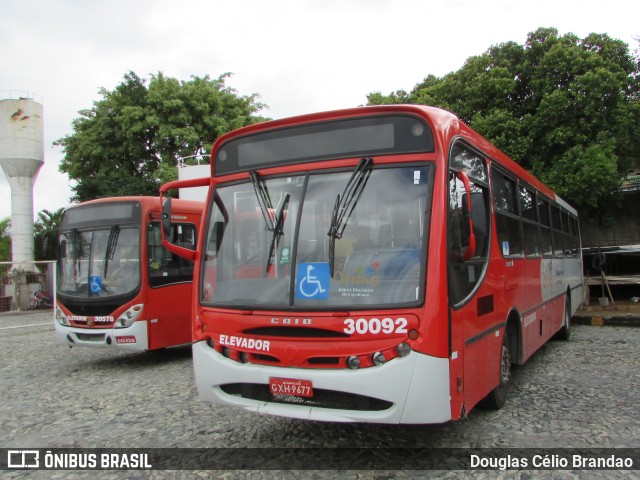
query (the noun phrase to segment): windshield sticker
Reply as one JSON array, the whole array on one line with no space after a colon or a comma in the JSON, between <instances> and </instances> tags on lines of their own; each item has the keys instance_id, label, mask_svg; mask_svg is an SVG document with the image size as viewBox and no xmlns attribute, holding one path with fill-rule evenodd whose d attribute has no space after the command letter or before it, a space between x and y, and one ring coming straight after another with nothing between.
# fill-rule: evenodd
<instances>
[{"instance_id":1,"label":"windshield sticker","mask_svg":"<svg viewBox=\"0 0 640 480\"><path fill-rule=\"evenodd\" d=\"M280 254L280 258L279 263L282 264L289 264L291 261L291 251L289 247L285 247L281 249Z\"/></svg>"},{"instance_id":2,"label":"windshield sticker","mask_svg":"<svg viewBox=\"0 0 640 480\"><path fill-rule=\"evenodd\" d=\"M417 170L415 171L414 172L414 185L416 185L420 184L421 171Z\"/></svg>"},{"instance_id":3,"label":"windshield sticker","mask_svg":"<svg viewBox=\"0 0 640 480\"><path fill-rule=\"evenodd\" d=\"M100 276L89 276L89 295L95 295L99 294L102 290L103 288L102 277Z\"/></svg>"},{"instance_id":4,"label":"windshield sticker","mask_svg":"<svg viewBox=\"0 0 640 480\"><path fill-rule=\"evenodd\" d=\"M330 272L329 263L300 263L297 267L296 298L301 299L326 300L329 298Z\"/></svg>"},{"instance_id":5,"label":"windshield sticker","mask_svg":"<svg viewBox=\"0 0 640 480\"><path fill-rule=\"evenodd\" d=\"M357 268L351 273L336 272L335 279L339 286L338 291L342 297L369 297L374 293L375 287L379 286L380 280L379 272L382 266L379 262L376 261L367 266L361 266Z\"/></svg>"},{"instance_id":6,"label":"windshield sticker","mask_svg":"<svg viewBox=\"0 0 640 480\"><path fill-rule=\"evenodd\" d=\"M380 270L381 266L380 262L376 261L375 261L370 264L365 271L365 275L369 277L373 276L376 272Z\"/></svg>"}]
</instances>

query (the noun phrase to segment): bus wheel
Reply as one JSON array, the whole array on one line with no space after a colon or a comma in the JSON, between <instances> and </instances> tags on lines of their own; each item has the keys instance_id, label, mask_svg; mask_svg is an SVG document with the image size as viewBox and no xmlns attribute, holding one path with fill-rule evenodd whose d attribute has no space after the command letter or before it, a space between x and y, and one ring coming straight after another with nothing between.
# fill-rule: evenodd
<instances>
[{"instance_id":1,"label":"bus wheel","mask_svg":"<svg viewBox=\"0 0 640 480\"><path fill-rule=\"evenodd\" d=\"M510 383L511 373L511 357L509 347L509 332L505 330L501 351L500 366L500 383L479 403L482 408L493 410L497 410L503 407L506 402Z\"/></svg>"},{"instance_id":2,"label":"bus wheel","mask_svg":"<svg viewBox=\"0 0 640 480\"><path fill-rule=\"evenodd\" d=\"M566 296L565 302L565 306L563 320L563 324L560 330L556 333L555 338L559 340L563 340L564 341L569 340L570 336L570 325L571 319L570 308L569 295Z\"/></svg>"}]
</instances>

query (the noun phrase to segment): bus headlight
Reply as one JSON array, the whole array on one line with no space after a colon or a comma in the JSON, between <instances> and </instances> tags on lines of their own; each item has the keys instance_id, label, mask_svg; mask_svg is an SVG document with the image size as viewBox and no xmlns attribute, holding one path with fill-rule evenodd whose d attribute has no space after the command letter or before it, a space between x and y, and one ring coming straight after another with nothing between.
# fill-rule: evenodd
<instances>
[{"instance_id":1,"label":"bus headlight","mask_svg":"<svg viewBox=\"0 0 640 480\"><path fill-rule=\"evenodd\" d=\"M350 369L356 369L360 368L361 363L359 357L355 356L349 356L347 360L347 364Z\"/></svg>"},{"instance_id":2,"label":"bus headlight","mask_svg":"<svg viewBox=\"0 0 640 480\"><path fill-rule=\"evenodd\" d=\"M386 360L384 354L380 352L373 353L372 360L374 364L374 365L379 366L384 364Z\"/></svg>"},{"instance_id":3,"label":"bus headlight","mask_svg":"<svg viewBox=\"0 0 640 480\"><path fill-rule=\"evenodd\" d=\"M122 314L114 324L114 328L125 328L129 327L137 320L141 313L143 309L143 304L136 304L131 307Z\"/></svg>"},{"instance_id":4,"label":"bus headlight","mask_svg":"<svg viewBox=\"0 0 640 480\"><path fill-rule=\"evenodd\" d=\"M397 347L397 351L399 356L402 357L406 356L410 354L412 349L411 349L410 345L405 342L401 342Z\"/></svg>"},{"instance_id":5,"label":"bus headlight","mask_svg":"<svg viewBox=\"0 0 640 480\"><path fill-rule=\"evenodd\" d=\"M56 307L56 310L55 317L59 324L65 326L70 326L70 323L66 316L59 307Z\"/></svg>"}]
</instances>

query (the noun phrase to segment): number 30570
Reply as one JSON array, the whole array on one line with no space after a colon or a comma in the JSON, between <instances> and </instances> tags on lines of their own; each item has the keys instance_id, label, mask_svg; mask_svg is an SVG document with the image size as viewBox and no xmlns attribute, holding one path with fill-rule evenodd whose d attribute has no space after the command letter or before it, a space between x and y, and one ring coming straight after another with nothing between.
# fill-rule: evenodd
<instances>
[{"instance_id":1,"label":"number 30570","mask_svg":"<svg viewBox=\"0 0 640 480\"><path fill-rule=\"evenodd\" d=\"M406 334L408 321L402 317L394 319L388 317L381 319L376 318L366 319L363 318L357 319L348 318L344 320L344 333L351 335L355 333L362 334L393 334Z\"/></svg>"}]
</instances>

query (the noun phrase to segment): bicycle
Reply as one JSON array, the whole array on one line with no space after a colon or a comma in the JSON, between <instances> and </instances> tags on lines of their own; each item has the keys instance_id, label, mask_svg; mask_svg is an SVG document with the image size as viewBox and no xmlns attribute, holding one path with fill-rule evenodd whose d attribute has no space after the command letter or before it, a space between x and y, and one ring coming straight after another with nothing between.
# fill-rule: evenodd
<instances>
[{"instance_id":1,"label":"bicycle","mask_svg":"<svg viewBox=\"0 0 640 480\"><path fill-rule=\"evenodd\" d=\"M33 297L29 298L27 307L30 309L35 309L39 308L52 307L53 305L52 299L44 292L38 290L34 292Z\"/></svg>"}]
</instances>

